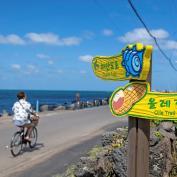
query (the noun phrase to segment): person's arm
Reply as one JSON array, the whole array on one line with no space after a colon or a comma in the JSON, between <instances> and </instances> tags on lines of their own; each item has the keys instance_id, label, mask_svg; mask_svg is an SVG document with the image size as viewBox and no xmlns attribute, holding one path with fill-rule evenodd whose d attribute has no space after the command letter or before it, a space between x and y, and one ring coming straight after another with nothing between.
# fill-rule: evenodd
<instances>
[{"instance_id":1,"label":"person's arm","mask_svg":"<svg viewBox=\"0 0 177 177\"><path fill-rule=\"evenodd\" d=\"M31 115L37 115L35 111L33 109L30 103L28 103L28 110Z\"/></svg>"},{"instance_id":2,"label":"person's arm","mask_svg":"<svg viewBox=\"0 0 177 177\"><path fill-rule=\"evenodd\" d=\"M32 120L34 120L38 121L39 120L39 116L33 109L30 103L29 102L29 107L30 113L32 116ZM35 120L34 118L35 116Z\"/></svg>"},{"instance_id":3,"label":"person's arm","mask_svg":"<svg viewBox=\"0 0 177 177\"><path fill-rule=\"evenodd\" d=\"M29 104L28 108L29 107L28 109L31 114L34 114L34 111L30 103L27 104Z\"/></svg>"}]
</instances>

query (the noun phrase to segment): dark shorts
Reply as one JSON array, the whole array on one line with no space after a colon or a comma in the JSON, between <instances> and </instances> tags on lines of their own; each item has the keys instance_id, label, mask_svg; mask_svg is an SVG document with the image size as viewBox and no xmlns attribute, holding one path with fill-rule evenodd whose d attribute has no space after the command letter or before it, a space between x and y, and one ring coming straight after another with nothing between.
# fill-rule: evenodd
<instances>
[{"instance_id":1,"label":"dark shorts","mask_svg":"<svg viewBox=\"0 0 177 177\"><path fill-rule=\"evenodd\" d=\"M23 126L31 124L31 121L29 120L22 120L24 121L20 120L14 120L14 124L17 126Z\"/></svg>"}]
</instances>

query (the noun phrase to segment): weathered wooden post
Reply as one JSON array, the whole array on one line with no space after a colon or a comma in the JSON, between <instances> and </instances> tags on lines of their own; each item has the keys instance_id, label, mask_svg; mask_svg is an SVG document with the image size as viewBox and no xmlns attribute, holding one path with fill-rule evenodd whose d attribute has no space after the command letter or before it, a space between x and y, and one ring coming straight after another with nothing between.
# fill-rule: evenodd
<instances>
[{"instance_id":1,"label":"weathered wooden post","mask_svg":"<svg viewBox=\"0 0 177 177\"><path fill-rule=\"evenodd\" d=\"M150 128L150 120L136 117L129 116L128 119L128 169L127 174L128 172L128 177L149 177L149 148ZM150 61L150 68L148 76L147 81L150 85L151 86L152 65L152 61Z\"/></svg>"}]
</instances>

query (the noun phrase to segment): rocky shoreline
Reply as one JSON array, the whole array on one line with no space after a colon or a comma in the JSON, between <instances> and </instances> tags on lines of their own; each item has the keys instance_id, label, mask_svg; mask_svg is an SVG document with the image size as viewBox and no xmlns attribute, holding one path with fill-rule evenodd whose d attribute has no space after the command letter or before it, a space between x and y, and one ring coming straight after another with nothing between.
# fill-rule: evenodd
<instances>
[{"instance_id":1,"label":"rocky shoreline","mask_svg":"<svg viewBox=\"0 0 177 177\"><path fill-rule=\"evenodd\" d=\"M64 174L56 175L55 177L127 177L127 150L128 144L127 140L128 132L127 126L126 128L119 128L114 131L108 132L102 135L102 142L101 146L96 146L92 149L88 153L85 157L81 157L78 163L68 168L68 169ZM175 133L175 125L171 122L162 122L158 125L151 123L150 148L150 177L177 177L177 139Z\"/></svg>"},{"instance_id":2,"label":"rocky shoreline","mask_svg":"<svg viewBox=\"0 0 177 177\"><path fill-rule=\"evenodd\" d=\"M109 101L109 98L106 98L102 99L98 99L91 101L85 101L87 102L81 101L74 101L71 103L65 103L58 105L40 105L39 111L41 112L48 111L64 110L74 110L88 108L100 106L104 105L108 105Z\"/></svg>"},{"instance_id":3,"label":"rocky shoreline","mask_svg":"<svg viewBox=\"0 0 177 177\"><path fill-rule=\"evenodd\" d=\"M104 98L102 99L97 99L90 101L73 101L72 103L68 103L66 102L62 104L54 104L50 105L44 104L39 105L39 112L53 111L66 110L75 110L89 108L101 106L108 105L109 103L109 98ZM0 117L3 117L12 116L12 113L10 113L5 110L4 109L2 113L0 113ZM34 110L36 110L36 107L33 107Z\"/></svg>"}]
</instances>

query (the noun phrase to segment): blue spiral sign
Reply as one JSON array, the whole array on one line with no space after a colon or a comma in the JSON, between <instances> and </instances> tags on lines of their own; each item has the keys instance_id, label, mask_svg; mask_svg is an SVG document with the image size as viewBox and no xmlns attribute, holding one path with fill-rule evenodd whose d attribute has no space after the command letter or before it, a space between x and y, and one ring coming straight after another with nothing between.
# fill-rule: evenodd
<instances>
[{"instance_id":1,"label":"blue spiral sign","mask_svg":"<svg viewBox=\"0 0 177 177\"><path fill-rule=\"evenodd\" d=\"M123 67L124 65L126 72L126 77L132 76L135 77L140 77L141 71L142 71L143 63L143 56L144 50L139 51L138 52L134 46L132 49L127 48L123 51L122 52L123 59L122 64Z\"/></svg>"}]
</instances>

